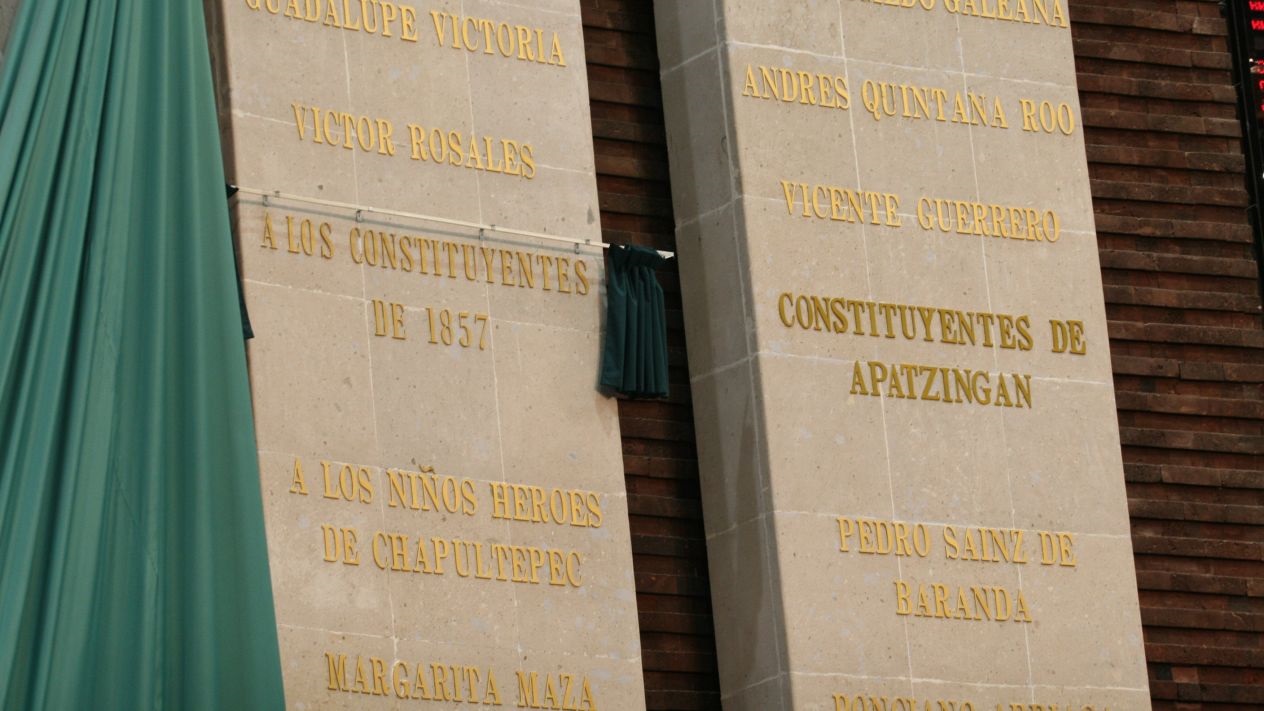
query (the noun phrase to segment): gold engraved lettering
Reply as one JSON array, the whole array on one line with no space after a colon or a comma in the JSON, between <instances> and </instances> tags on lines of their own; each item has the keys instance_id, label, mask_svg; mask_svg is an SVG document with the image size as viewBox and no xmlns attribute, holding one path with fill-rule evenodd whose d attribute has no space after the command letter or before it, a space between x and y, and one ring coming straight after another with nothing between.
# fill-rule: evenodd
<instances>
[{"instance_id":1,"label":"gold engraved lettering","mask_svg":"<svg viewBox=\"0 0 1264 711\"><path fill-rule=\"evenodd\" d=\"M1064 29L1070 28L1061 0L944 0L941 7L938 0L860 0L864 2L893 8L914 9L932 13L939 6L948 15L999 21L1015 22Z\"/></svg>"},{"instance_id":2,"label":"gold engraved lettering","mask_svg":"<svg viewBox=\"0 0 1264 711\"><path fill-rule=\"evenodd\" d=\"M412 160L475 170L532 180L537 175L534 146L514 139L475 135L407 122L408 157ZM391 157L397 156L395 123L390 118L354 114L295 102L291 104L298 141Z\"/></svg>"},{"instance_id":3,"label":"gold engraved lettering","mask_svg":"<svg viewBox=\"0 0 1264 711\"><path fill-rule=\"evenodd\" d=\"M587 677L580 677L577 682L575 675L563 673L552 674L518 670L516 674L518 683L517 698L517 707L533 709L561 709L567 711L599 711L590 681Z\"/></svg>"},{"instance_id":4,"label":"gold engraved lettering","mask_svg":"<svg viewBox=\"0 0 1264 711\"><path fill-rule=\"evenodd\" d=\"M912 697L890 697L881 695L865 694L836 693L832 696L835 711L976 711L974 704L970 700L924 699ZM898 2L909 3L913 0L867 0L865 1L891 3Z\"/></svg>"},{"instance_id":5,"label":"gold engraved lettering","mask_svg":"<svg viewBox=\"0 0 1264 711\"><path fill-rule=\"evenodd\" d=\"M387 505L392 508L407 508L415 511L436 512L474 516L478 510L478 501L473 480L437 474L432 466L424 466L418 471L390 468L386 470L388 483L387 496Z\"/></svg>"},{"instance_id":6,"label":"gold engraved lettering","mask_svg":"<svg viewBox=\"0 0 1264 711\"><path fill-rule=\"evenodd\" d=\"M759 65L746 65L741 95L745 97L831 109L850 109L850 95L845 76L794 70L782 67L771 67Z\"/></svg>"},{"instance_id":7,"label":"gold engraved lettering","mask_svg":"<svg viewBox=\"0 0 1264 711\"><path fill-rule=\"evenodd\" d=\"M322 459L321 463L323 474L324 492L322 498L370 504L374 501L375 489L369 467L344 463L339 465Z\"/></svg>"},{"instance_id":8,"label":"gold engraved lettering","mask_svg":"<svg viewBox=\"0 0 1264 711\"><path fill-rule=\"evenodd\" d=\"M394 661L370 655L358 655L349 658L347 653L324 651L327 673L326 688L330 691L376 696L394 696L398 699L469 703L500 706L502 702L494 670L490 668L456 664Z\"/></svg>"},{"instance_id":9,"label":"gold engraved lettering","mask_svg":"<svg viewBox=\"0 0 1264 711\"><path fill-rule=\"evenodd\" d=\"M892 193L878 192L823 185L813 185L782 180L780 182L788 214L817 219L851 223L863 223L893 227L901 227L902 221L899 215L899 197Z\"/></svg>"},{"instance_id":10,"label":"gold engraved lettering","mask_svg":"<svg viewBox=\"0 0 1264 711\"><path fill-rule=\"evenodd\" d=\"M604 520L600 495L595 492L581 490L547 489L538 486L488 482L493 503L492 518L522 522L567 525L577 527L600 528Z\"/></svg>"},{"instance_id":11,"label":"gold engraved lettering","mask_svg":"<svg viewBox=\"0 0 1264 711\"><path fill-rule=\"evenodd\" d=\"M953 586L937 583L924 583L912 584L903 580L895 580L894 584L895 590L895 610L897 615L963 621L982 621L1032 623L1028 604L1021 589L1013 591L1003 586L987 585Z\"/></svg>"},{"instance_id":12,"label":"gold engraved lettering","mask_svg":"<svg viewBox=\"0 0 1264 711\"><path fill-rule=\"evenodd\" d=\"M282 0L244 0L248 8L268 14L329 28L378 35L384 38L395 38L414 43L418 41L416 26L417 12L415 6L384 0L289 0L283 5Z\"/></svg>"},{"instance_id":13,"label":"gold engraved lettering","mask_svg":"<svg viewBox=\"0 0 1264 711\"><path fill-rule=\"evenodd\" d=\"M1067 136L1073 135L1075 128L1075 118L1074 111L1068 103L1062 102L1055 104L1046 100L1037 101L1021 97L1019 101L1022 115L1022 129L1027 132L1038 132L1047 134L1060 133Z\"/></svg>"},{"instance_id":14,"label":"gold engraved lettering","mask_svg":"<svg viewBox=\"0 0 1264 711\"><path fill-rule=\"evenodd\" d=\"M952 345L980 346L990 349L997 345L1004 349L1028 351L1034 347L1030 316L988 312L965 311L934 307L782 292L777 298L777 315L784 327L826 333L894 339L934 341ZM899 385L913 386L911 379Z\"/></svg>"},{"instance_id":15,"label":"gold engraved lettering","mask_svg":"<svg viewBox=\"0 0 1264 711\"><path fill-rule=\"evenodd\" d=\"M1007 239L1016 241L1056 243L1061 237L1059 216L1052 210L1039 211L1028 208L928 197L922 197L917 200L916 213L918 224L923 230L964 235Z\"/></svg>"},{"instance_id":16,"label":"gold engraved lettering","mask_svg":"<svg viewBox=\"0 0 1264 711\"><path fill-rule=\"evenodd\" d=\"M1076 567L1078 562L1073 551L1074 535L1069 533L1063 533L1040 531L1038 534L1041 551L1040 564L1048 566L1057 565L1063 567Z\"/></svg>"},{"instance_id":17,"label":"gold engraved lettering","mask_svg":"<svg viewBox=\"0 0 1264 711\"><path fill-rule=\"evenodd\" d=\"M337 527L327 524L322 524L321 529L324 546L324 561L330 563L341 563L352 566L358 566L360 562L358 548L358 538L356 532L353 528Z\"/></svg>"},{"instance_id":18,"label":"gold engraved lettering","mask_svg":"<svg viewBox=\"0 0 1264 711\"><path fill-rule=\"evenodd\" d=\"M371 299L372 304L375 328L374 335L378 337L390 337L397 340L406 340L406 335L403 322L404 312L404 305L392 302L388 302L378 299Z\"/></svg>"},{"instance_id":19,"label":"gold engraved lettering","mask_svg":"<svg viewBox=\"0 0 1264 711\"><path fill-rule=\"evenodd\" d=\"M506 286L547 291L558 294L584 296L591 293L590 265L585 259L574 257L557 257L526 250L512 251L479 246L465 242L397 233L354 226L349 229L345 243L347 255L354 264L433 276L501 284ZM328 259L335 256L335 243L328 223L307 226L287 216L287 230L284 236L289 252L297 254L312 253ZM468 312L468 326L481 334L475 341L485 344L487 315ZM273 229L270 216L265 215L262 248L277 249L278 231ZM459 314L449 314L448 319L460 322ZM432 310L429 315L432 320L442 316Z\"/></svg>"},{"instance_id":20,"label":"gold engraved lettering","mask_svg":"<svg viewBox=\"0 0 1264 711\"><path fill-rule=\"evenodd\" d=\"M309 495L304 477L301 461L297 456L294 461L292 484L289 490L290 493L304 495Z\"/></svg>"},{"instance_id":21,"label":"gold engraved lettering","mask_svg":"<svg viewBox=\"0 0 1264 711\"><path fill-rule=\"evenodd\" d=\"M546 583L552 586L578 588L583 586L582 567L584 558L578 551L435 537L411 537L407 534L377 531L369 541L371 557L375 566L385 572L443 575L454 574L458 577L483 580L538 585ZM337 562L339 558L338 544L342 539L327 531L326 540L326 562Z\"/></svg>"},{"instance_id":22,"label":"gold engraved lettering","mask_svg":"<svg viewBox=\"0 0 1264 711\"><path fill-rule=\"evenodd\" d=\"M395 156L394 125L389 119L329 110L321 107L309 106L295 102L291 104L298 140L303 141L307 140L309 124L311 129L311 139L313 143L341 147L348 150L358 149L363 152L376 152L382 155Z\"/></svg>"},{"instance_id":23,"label":"gold engraved lettering","mask_svg":"<svg viewBox=\"0 0 1264 711\"><path fill-rule=\"evenodd\" d=\"M1087 346L1084 335L1085 329L1083 322L1078 320L1070 320L1066 321L1051 319L1050 323L1052 334L1052 343L1051 350L1055 353L1069 353L1073 355L1085 355Z\"/></svg>"},{"instance_id":24,"label":"gold engraved lettering","mask_svg":"<svg viewBox=\"0 0 1264 711\"><path fill-rule=\"evenodd\" d=\"M950 560L958 560L978 562L1004 562L1016 564L1024 564L1028 562L1023 546L1024 532L1018 529L1000 529L985 527L972 527L960 528L950 525L944 527L943 536L945 547L945 557Z\"/></svg>"},{"instance_id":25,"label":"gold engraved lettering","mask_svg":"<svg viewBox=\"0 0 1264 711\"><path fill-rule=\"evenodd\" d=\"M430 14L436 42L440 47L448 47L473 53L494 56L550 66L567 67L559 33L541 28L432 10Z\"/></svg>"},{"instance_id":26,"label":"gold engraved lettering","mask_svg":"<svg viewBox=\"0 0 1264 711\"><path fill-rule=\"evenodd\" d=\"M1005 129L1010 126L1000 98L931 86L902 84L867 80L861 86L861 96L864 109L877 121L897 117L915 120L930 120L982 127Z\"/></svg>"},{"instance_id":27,"label":"gold engraved lettering","mask_svg":"<svg viewBox=\"0 0 1264 711\"><path fill-rule=\"evenodd\" d=\"M1023 409L1032 408L1031 374L1007 373L951 367L940 367L906 363L891 363L856 361L854 365L850 394L895 399L938 401L947 404L989 406Z\"/></svg>"},{"instance_id":28,"label":"gold engraved lettering","mask_svg":"<svg viewBox=\"0 0 1264 711\"><path fill-rule=\"evenodd\" d=\"M839 517L837 521L839 532L839 551L845 553L854 551L861 554L928 557L932 547L928 526L922 523L911 524L901 521L883 521L861 518Z\"/></svg>"}]
</instances>

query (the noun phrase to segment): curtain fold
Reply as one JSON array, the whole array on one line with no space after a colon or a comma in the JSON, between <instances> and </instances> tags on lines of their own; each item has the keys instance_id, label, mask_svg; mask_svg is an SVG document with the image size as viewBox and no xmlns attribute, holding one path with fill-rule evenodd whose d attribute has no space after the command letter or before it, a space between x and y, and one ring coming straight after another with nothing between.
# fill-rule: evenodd
<instances>
[{"instance_id":1,"label":"curtain fold","mask_svg":"<svg viewBox=\"0 0 1264 711\"><path fill-rule=\"evenodd\" d=\"M23 3L9 41L0 92L0 710L278 709L284 707L245 358L202 3L191 0L31 0Z\"/></svg>"},{"instance_id":2,"label":"curtain fold","mask_svg":"<svg viewBox=\"0 0 1264 711\"><path fill-rule=\"evenodd\" d=\"M665 310L663 292L654 272L665 260L657 251L642 247L616 245L611 247L607 269L607 295L606 328L599 382L601 386L629 397L640 398L667 397L668 388Z\"/></svg>"}]
</instances>

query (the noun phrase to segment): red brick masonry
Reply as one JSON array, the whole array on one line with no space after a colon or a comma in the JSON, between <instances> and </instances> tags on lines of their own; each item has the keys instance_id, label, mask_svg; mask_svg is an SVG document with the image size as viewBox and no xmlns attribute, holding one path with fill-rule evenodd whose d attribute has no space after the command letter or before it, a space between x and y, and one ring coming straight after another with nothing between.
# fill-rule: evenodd
<instances>
[{"instance_id":1,"label":"red brick masonry","mask_svg":"<svg viewBox=\"0 0 1264 711\"><path fill-rule=\"evenodd\" d=\"M1264 707L1264 350L1259 279L1248 215L1245 172L1225 28L1215 0L1069 0L1107 308L1151 688L1155 709L1243 709ZM624 402L620 408L648 705L653 710L717 709L719 696L678 279L671 268L660 275L667 295L673 398L665 403ZM603 231L607 240L674 250L674 235L651 0L582 0Z\"/></svg>"}]
</instances>

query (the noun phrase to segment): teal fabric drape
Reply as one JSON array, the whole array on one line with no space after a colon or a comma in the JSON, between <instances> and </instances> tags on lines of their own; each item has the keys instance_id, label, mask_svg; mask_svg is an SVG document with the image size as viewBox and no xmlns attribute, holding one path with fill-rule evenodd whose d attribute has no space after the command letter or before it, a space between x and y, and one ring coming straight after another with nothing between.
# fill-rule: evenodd
<instances>
[{"instance_id":1,"label":"teal fabric drape","mask_svg":"<svg viewBox=\"0 0 1264 711\"><path fill-rule=\"evenodd\" d=\"M665 260L658 252L640 246L611 246L607 271L607 309L606 330L599 383L604 387L627 396L640 398L667 397L668 390L665 309L662 289L654 272Z\"/></svg>"},{"instance_id":2,"label":"teal fabric drape","mask_svg":"<svg viewBox=\"0 0 1264 711\"><path fill-rule=\"evenodd\" d=\"M201 0L26 0L16 20L0 85L0 709L30 711L137 711L151 709L278 709L284 706L247 378L206 35Z\"/></svg>"}]
</instances>

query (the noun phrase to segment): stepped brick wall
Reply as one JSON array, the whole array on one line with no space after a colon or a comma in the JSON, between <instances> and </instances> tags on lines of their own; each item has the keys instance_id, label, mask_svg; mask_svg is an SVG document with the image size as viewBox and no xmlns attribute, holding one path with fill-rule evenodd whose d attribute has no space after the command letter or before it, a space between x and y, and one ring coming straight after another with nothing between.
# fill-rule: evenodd
<instances>
[{"instance_id":1,"label":"stepped brick wall","mask_svg":"<svg viewBox=\"0 0 1264 711\"><path fill-rule=\"evenodd\" d=\"M1215 0L1069 0L1106 301L1148 665L1154 708L1258 708L1264 704L1264 354L1259 273L1250 220L1246 173L1226 25Z\"/></svg>"},{"instance_id":2,"label":"stepped brick wall","mask_svg":"<svg viewBox=\"0 0 1264 711\"><path fill-rule=\"evenodd\" d=\"M622 401L619 408L623 445L648 710L718 709L720 704L706 555L678 273L673 261L658 274L666 295L671 396L666 402ZM675 251L674 224L652 5L651 0L581 0L602 226L606 242Z\"/></svg>"},{"instance_id":3,"label":"stepped brick wall","mask_svg":"<svg viewBox=\"0 0 1264 711\"><path fill-rule=\"evenodd\" d=\"M1261 288L1225 23L1214 0L1069 0L1107 308L1147 655L1155 709L1255 709L1264 704L1264 329L1261 322ZM649 709L665 711L720 708L678 278L671 266L659 275L667 294L673 394L667 402L623 402L620 408ZM651 0L582 0L603 229L607 240L674 250L673 222Z\"/></svg>"}]
</instances>

